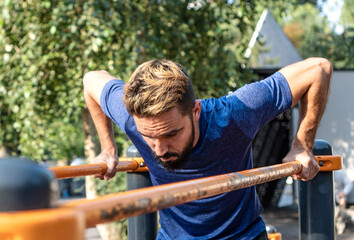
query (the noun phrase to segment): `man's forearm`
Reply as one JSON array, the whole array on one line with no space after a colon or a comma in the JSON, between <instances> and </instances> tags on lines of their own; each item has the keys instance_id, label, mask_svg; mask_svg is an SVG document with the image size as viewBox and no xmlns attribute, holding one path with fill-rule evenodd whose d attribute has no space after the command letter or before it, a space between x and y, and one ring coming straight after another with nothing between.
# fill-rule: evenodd
<instances>
[{"instance_id":1,"label":"man's forearm","mask_svg":"<svg viewBox=\"0 0 354 240\"><path fill-rule=\"evenodd\" d=\"M293 106L300 101L300 114L299 127L291 148L288 154L283 160L283 162L287 162L297 160L302 163L302 169L301 173L293 176L296 179L301 179L307 181L315 177L319 170L319 166L315 160L313 154L313 146L318 126L324 112L327 101L332 71L332 65L328 60L321 58L310 58L286 67L280 70L287 80L292 94L292 106Z\"/></svg>"},{"instance_id":2,"label":"man's forearm","mask_svg":"<svg viewBox=\"0 0 354 240\"><path fill-rule=\"evenodd\" d=\"M103 162L107 164L107 172L103 175L94 175L99 178L107 180L115 176L116 171L117 171L116 167L118 163L117 148L114 139L113 125L111 120L105 115L100 106L100 97L104 88L105 84L116 77L112 75L106 71L92 71L87 73L86 73L83 79L84 89L84 95L86 104L89 110L98 133L101 145L101 153L91 161L95 163L99 162Z\"/></svg>"},{"instance_id":3,"label":"man's forearm","mask_svg":"<svg viewBox=\"0 0 354 240\"><path fill-rule=\"evenodd\" d=\"M103 112L100 106L91 96L89 92L85 90L84 91L84 95L86 104L89 110L97 130L101 145L101 151L109 151L114 154L118 153L117 152L116 143L115 145L112 120L107 117Z\"/></svg>"},{"instance_id":4,"label":"man's forearm","mask_svg":"<svg viewBox=\"0 0 354 240\"><path fill-rule=\"evenodd\" d=\"M312 151L316 133L325 109L328 97L330 82L332 71L331 65L327 63L316 66L318 72L313 83L309 88L305 94L301 97L300 102L300 117L299 128L294 142L297 142L306 147Z\"/></svg>"}]
</instances>

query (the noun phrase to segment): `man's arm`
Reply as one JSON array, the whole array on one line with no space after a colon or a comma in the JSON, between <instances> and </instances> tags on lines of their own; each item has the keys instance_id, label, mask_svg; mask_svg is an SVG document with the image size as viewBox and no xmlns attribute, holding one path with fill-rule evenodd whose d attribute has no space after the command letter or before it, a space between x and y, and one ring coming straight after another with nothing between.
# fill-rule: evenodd
<instances>
[{"instance_id":1,"label":"man's arm","mask_svg":"<svg viewBox=\"0 0 354 240\"><path fill-rule=\"evenodd\" d=\"M295 179L310 180L318 173L319 167L315 160L312 152L317 129L325 109L328 97L331 76L332 74L332 65L328 60L321 58L310 58L303 61L293 64L282 69L280 71L287 80L292 94L292 107L300 100L300 115L298 131L293 141L291 149L283 161L284 162L299 160L303 166L301 173L295 176L293 176Z\"/></svg>"},{"instance_id":2,"label":"man's arm","mask_svg":"<svg viewBox=\"0 0 354 240\"><path fill-rule=\"evenodd\" d=\"M106 163L108 167L107 171L105 175L95 175L95 177L99 177L102 181L103 178L107 180L115 176L116 172L116 166L118 163L117 148L114 139L113 127L112 120L107 117L103 112L100 106L100 98L103 88L107 82L115 78L114 76L105 71L93 71L86 74L83 79L84 88L84 92L85 102L89 110L97 130L100 141L101 147L101 153L95 158L91 162L95 163L100 162Z\"/></svg>"}]
</instances>

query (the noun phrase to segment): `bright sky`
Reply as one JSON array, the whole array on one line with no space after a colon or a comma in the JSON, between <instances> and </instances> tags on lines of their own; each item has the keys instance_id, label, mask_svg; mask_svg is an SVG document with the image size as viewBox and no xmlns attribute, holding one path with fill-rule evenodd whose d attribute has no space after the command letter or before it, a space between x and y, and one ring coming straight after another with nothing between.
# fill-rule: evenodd
<instances>
[{"instance_id":1,"label":"bright sky","mask_svg":"<svg viewBox=\"0 0 354 240\"><path fill-rule=\"evenodd\" d=\"M317 4L322 5L322 9L324 14L327 18L329 20L330 26L334 29L336 33L341 33L343 32L343 28L339 23L341 12L341 11L343 4L343 0L327 0L323 5L323 0L319 0Z\"/></svg>"}]
</instances>

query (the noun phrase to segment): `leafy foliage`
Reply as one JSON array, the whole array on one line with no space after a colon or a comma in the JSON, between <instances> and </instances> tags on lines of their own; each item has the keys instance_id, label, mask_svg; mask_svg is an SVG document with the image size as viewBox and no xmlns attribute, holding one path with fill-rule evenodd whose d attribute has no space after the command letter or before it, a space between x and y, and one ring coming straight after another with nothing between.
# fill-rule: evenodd
<instances>
[{"instance_id":1,"label":"leafy foliage","mask_svg":"<svg viewBox=\"0 0 354 240\"><path fill-rule=\"evenodd\" d=\"M193 81L198 97L220 96L235 88L235 80L246 83L251 75L243 66L242 53L246 47L255 19L252 1L237 1L230 5L227 1L100 1L93 0L85 1L48 1L25 1L4 1L1 6L3 10L0 20L0 48L3 56L0 62L0 70L1 127L0 142L15 154L20 154L39 160L48 158L61 159L69 159L74 155L83 155L83 136L81 127L83 102L81 78L88 70L106 69L123 80L127 80L138 64L153 58L168 58L179 62L186 67Z\"/></svg>"},{"instance_id":2,"label":"leafy foliage","mask_svg":"<svg viewBox=\"0 0 354 240\"><path fill-rule=\"evenodd\" d=\"M330 29L328 21L323 17L320 16L320 11L315 7L311 4L307 3L307 4L295 6L289 18L284 27L284 31L298 50L300 54L304 57L308 57L307 54L311 54L306 51L306 46L314 43L311 40L317 39L321 35L326 35L330 34L332 30Z\"/></svg>"},{"instance_id":3,"label":"leafy foliage","mask_svg":"<svg viewBox=\"0 0 354 240\"><path fill-rule=\"evenodd\" d=\"M335 33L330 27L326 18L320 14L320 10L316 8L313 4L305 3L307 4L291 6L293 7L291 13L285 21L284 31L297 49L300 55L304 58L315 56L324 57L330 60L333 64L335 68L341 68L350 69L354 68L354 61L352 57L354 53L354 28L349 26L351 24L343 24L344 28L344 32L340 34ZM350 19L350 14L347 14L348 9L345 5L342 10L342 22L345 23L345 19ZM346 1L345 4L350 4L350 1Z\"/></svg>"},{"instance_id":4,"label":"leafy foliage","mask_svg":"<svg viewBox=\"0 0 354 240\"><path fill-rule=\"evenodd\" d=\"M340 22L343 26L345 30L346 29L354 27L354 0L344 0L344 2L341 13Z\"/></svg>"}]
</instances>

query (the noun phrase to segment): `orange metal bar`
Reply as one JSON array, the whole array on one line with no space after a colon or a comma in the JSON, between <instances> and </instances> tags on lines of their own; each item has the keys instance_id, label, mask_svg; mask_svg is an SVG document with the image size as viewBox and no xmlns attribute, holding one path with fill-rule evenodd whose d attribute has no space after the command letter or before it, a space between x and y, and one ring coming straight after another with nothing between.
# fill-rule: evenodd
<instances>
[{"instance_id":1,"label":"orange metal bar","mask_svg":"<svg viewBox=\"0 0 354 240\"><path fill-rule=\"evenodd\" d=\"M320 171L332 171L342 169L342 157L340 156L322 155L324 156L317 155L319 156L315 156L315 159L320 166Z\"/></svg>"},{"instance_id":2,"label":"orange metal bar","mask_svg":"<svg viewBox=\"0 0 354 240\"><path fill-rule=\"evenodd\" d=\"M104 174L107 170L106 164L102 163L96 164L90 164L74 166L58 167L49 168L55 175L57 179L70 178L90 175L99 174ZM117 167L117 171L140 172L147 172L148 170L142 158L120 158L119 163ZM321 167L320 171L329 171L338 170L342 168L342 160L341 156L329 156L315 156L315 160L318 162Z\"/></svg>"},{"instance_id":3,"label":"orange metal bar","mask_svg":"<svg viewBox=\"0 0 354 240\"><path fill-rule=\"evenodd\" d=\"M129 172L148 172L149 170L145 163L143 158L134 158L134 160L138 163L138 167L134 170L126 170ZM121 157L120 159L122 159Z\"/></svg>"},{"instance_id":4,"label":"orange metal bar","mask_svg":"<svg viewBox=\"0 0 354 240\"><path fill-rule=\"evenodd\" d=\"M271 240L282 240L282 236L281 233L269 233L268 235L268 239Z\"/></svg>"},{"instance_id":5,"label":"orange metal bar","mask_svg":"<svg viewBox=\"0 0 354 240\"><path fill-rule=\"evenodd\" d=\"M64 205L66 207L72 207L85 213L86 219L86 227L92 227L100 223L108 222L152 212L199 199L216 195L266 182L299 173L301 170L301 163L297 161L238 172L203 178L151 187L103 196L96 199L75 201Z\"/></svg>"},{"instance_id":6,"label":"orange metal bar","mask_svg":"<svg viewBox=\"0 0 354 240\"><path fill-rule=\"evenodd\" d=\"M95 164L88 164L73 166L57 167L53 167L49 169L53 172L57 179L71 178L76 177L91 175L96 174L104 174L107 170L107 165L104 163L99 163Z\"/></svg>"},{"instance_id":7,"label":"orange metal bar","mask_svg":"<svg viewBox=\"0 0 354 240\"><path fill-rule=\"evenodd\" d=\"M104 163L98 163L96 164L87 164L74 166L56 167L48 168L53 172L57 179L71 178L76 177L92 175L97 174L104 174L107 170L107 165ZM117 168L117 171L126 171L137 172L148 171L148 170L143 161L142 158L120 158Z\"/></svg>"},{"instance_id":8,"label":"orange metal bar","mask_svg":"<svg viewBox=\"0 0 354 240\"><path fill-rule=\"evenodd\" d=\"M85 217L83 213L73 209L57 208L55 209L49 209L25 211L20 212L0 213L0 239L3 240L57 240L84 240L85 221Z\"/></svg>"}]
</instances>

